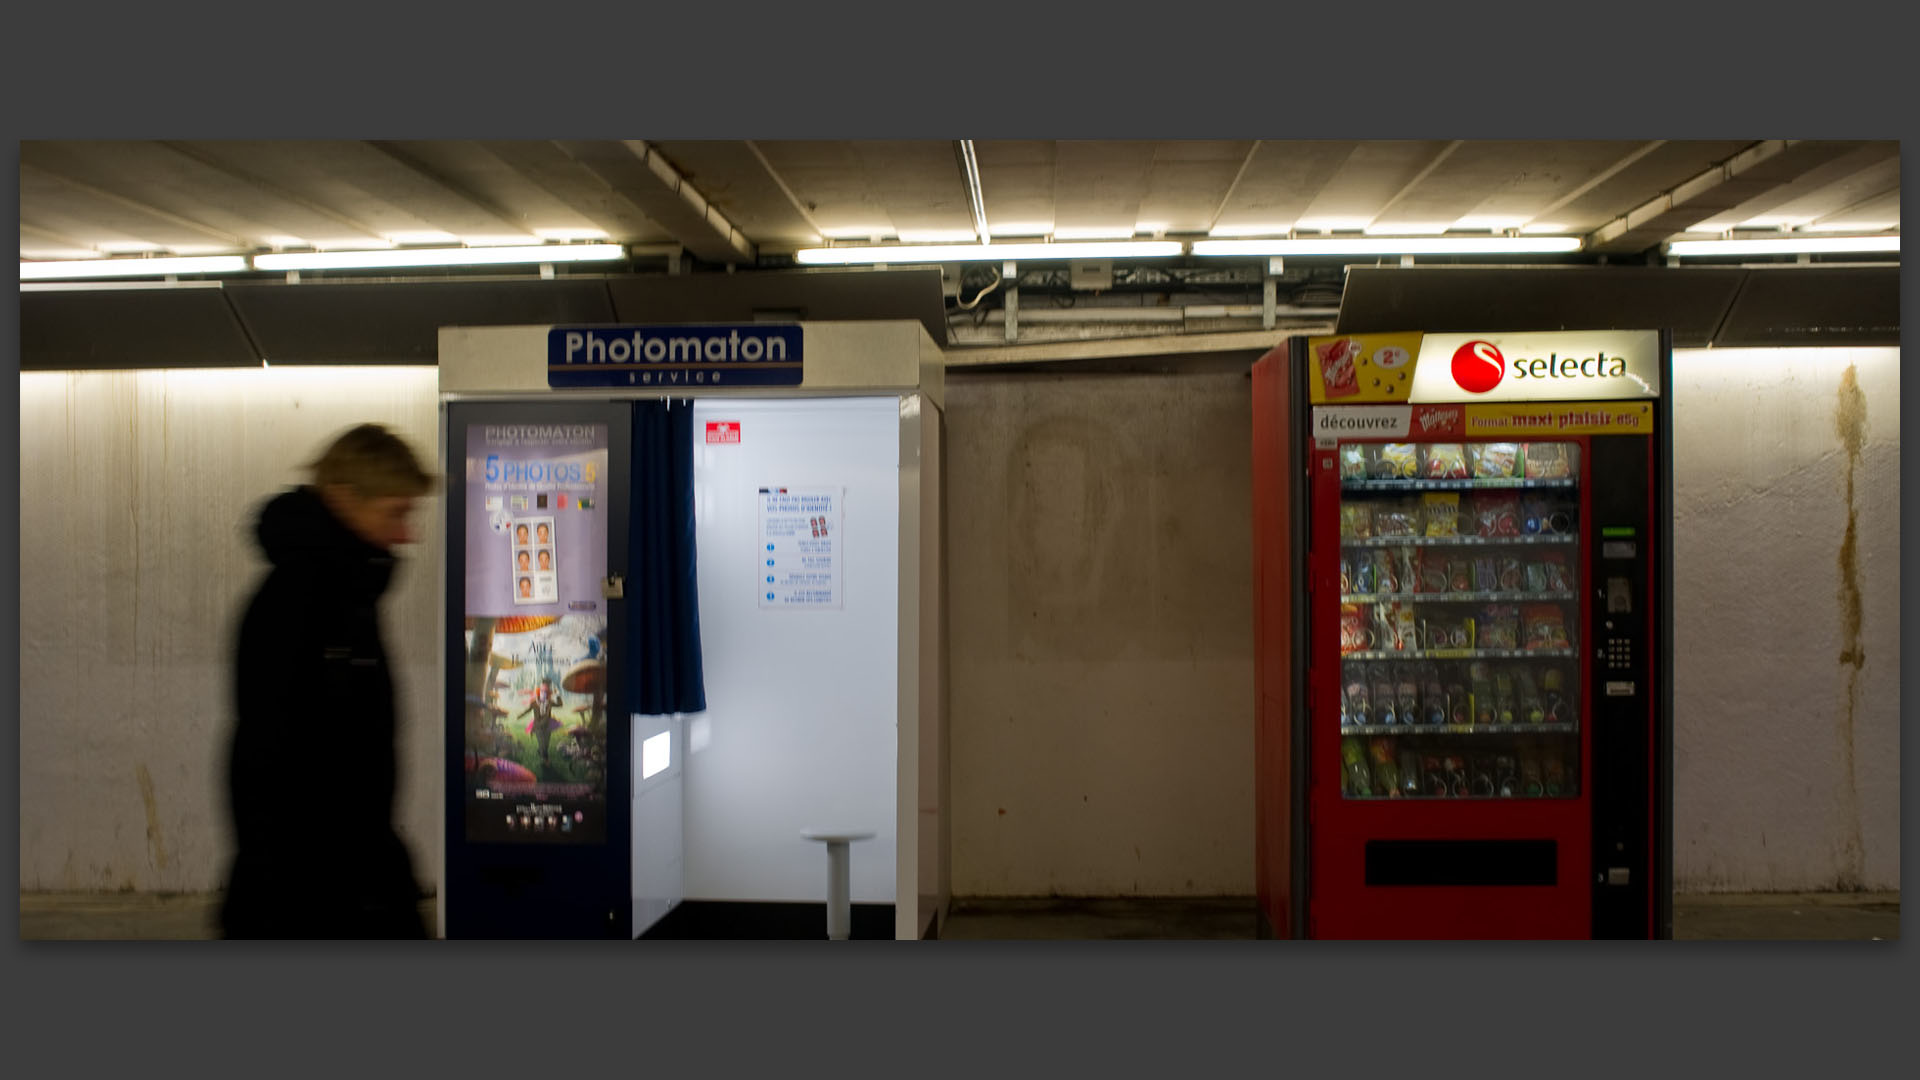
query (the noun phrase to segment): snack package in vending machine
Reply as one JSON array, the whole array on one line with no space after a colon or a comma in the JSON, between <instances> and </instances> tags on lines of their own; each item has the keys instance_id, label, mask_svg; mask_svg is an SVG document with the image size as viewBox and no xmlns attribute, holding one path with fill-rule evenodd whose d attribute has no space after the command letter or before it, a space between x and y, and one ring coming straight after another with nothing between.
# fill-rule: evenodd
<instances>
[{"instance_id":1,"label":"snack package in vending machine","mask_svg":"<svg viewBox=\"0 0 1920 1080\"><path fill-rule=\"evenodd\" d=\"M1524 473L1527 478L1562 479L1571 477L1572 465L1567 445L1562 443L1528 443L1525 448L1525 458Z\"/></svg>"},{"instance_id":2,"label":"snack package in vending machine","mask_svg":"<svg viewBox=\"0 0 1920 1080\"><path fill-rule=\"evenodd\" d=\"M1376 549L1366 553L1372 566L1372 583L1376 592L1383 593L1399 593L1407 590L1399 575L1397 563L1390 551L1386 549Z\"/></svg>"},{"instance_id":3,"label":"snack package in vending machine","mask_svg":"<svg viewBox=\"0 0 1920 1080\"><path fill-rule=\"evenodd\" d=\"M1373 514L1374 535L1382 537L1413 537L1419 535L1421 527L1421 512L1419 503L1411 500L1398 500L1379 504Z\"/></svg>"},{"instance_id":4,"label":"snack package in vending machine","mask_svg":"<svg viewBox=\"0 0 1920 1080\"><path fill-rule=\"evenodd\" d=\"M1474 754L1470 760L1469 792L1475 797L1491 797L1495 795L1494 760L1490 755Z\"/></svg>"},{"instance_id":5,"label":"snack package in vending machine","mask_svg":"<svg viewBox=\"0 0 1920 1080\"><path fill-rule=\"evenodd\" d=\"M1357 604L1342 604L1340 612L1340 641L1342 653L1364 651L1374 646L1374 629L1368 625L1364 607Z\"/></svg>"},{"instance_id":6,"label":"snack package in vending machine","mask_svg":"<svg viewBox=\"0 0 1920 1080\"><path fill-rule=\"evenodd\" d=\"M1528 605L1524 613L1527 630L1525 648L1529 650L1566 650L1572 647L1565 625L1563 613L1558 605L1550 604Z\"/></svg>"},{"instance_id":7,"label":"snack package in vending machine","mask_svg":"<svg viewBox=\"0 0 1920 1080\"><path fill-rule=\"evenodd\" d=\"M1384 725L1392 725L1399 722L1396 707L1397 696L1387 663L1383 661L1369 664L1374 723Z\"/></svg>"},{"instance_id":8,"label":"snack package in vending machine","mask_svg":"<svg viewBox=\"0 0 1920 1080\"><path fill-rule=\"evenodd\" d=\"M1446 568L1448 592L1467 592L1473 590L1471 560L1463 556L1449 556L1446 561Z\"/></svg>"},{"instance_id":9,"label":"snack package in vending machine","mask_svg":"<svg viewBox=\"0 0 1920 1080\"><path fill-rule=\"evenodd\" d=\"M1545 721L1551 723L1569 723L1574 719L1572 703L1566 692L1566 677L1564 669L1556 666L1546 669L1542 681L1542 704Z\"/></svg>"},{"instance_id":10,"label":"snack package in vending machine","mask_svg":"<svg viewBox=\"0 0 1920 1080\"><path fill-rule=\"evenodd\" d=\"M1510 671L1503 668L1495 671L1496 722L1500 724L1515 724L1516 702L1513 677Z\"/></svg>"},{"instance_id":11,"label":"snack package in vending machine","mask_svg":"<svg viewBox=\"0 0 1920 1080\"><path fill-rule=\"evenodd\" d=\"M1518 648L1519 634L1519 614L1517 606L1496 604L1485 606L1481 617L1476 623L1476 636L1478 648L1491 650L1514 650Z\"/></svg>"},{"instance_id":12,"label":"snack package in vending machine","mask_svg":"<svg viewBox=\"0 0 1920 1080\"><path fill-rule=\"evenodd\" d=\"M1363 663L1350 661L1343 664L1342 722L1365 726L1373 722L1370 701L1371 695Z\"/></svg>"},{"instance_id":13,"label":"snack package in vending machine","mask_svg":"<svg viewBox=\"0 0 1920 1080\"><path fill-rule=\"evenodd\" d=\"M1500 797L1513 797L1519 790L1519 780L1514 758L1510 755L1498 755L1495 760L1495 784L1496 794Z\"/></svg>"},{"instance_id":14,"label":"snack package in vending machine","mask_svg":"<svg viewBox=\"0 0 1920 1080\"><path fill-rule=\"evenodd\" d=\"M1394 740L1387 736L1374 736L1370 744L1371 759L1370 767L1375 795L1387 797L1400 797Z\"/></svg>"},{"instance_id":15,"label":"snack package in vending machine","mask_svg":"<svg viewBox=\"0 0 1920 1080\"><path fill-rule=\"evenodd\" d=\"M1543 770L1543 786L1544 794L1549 797L1559 797L1568 793L1564 757L1561 751L1557 748L1547 752L1544 757Z\"/></svg>"},{"instance_id":16,"label":"snack package in vending machine","mask_svg":"<svg viewBox=\"0 0 1920 1080\"><path fill-rule=\"evenodd\" d=\"M1448 578L1445 558L1431 549L1421 549L1416 557L1415 576L1418 592L1437 594L1448 591Z\"/></svg>"},{"instance_id":17,"label":"snack package in vending machine","mask_svg":"<svg viewBox=\"0 0 1920 1080\"><path fill-rule=\"evenodd\" d=\"M1528 797L1541 797L1545 790L1543 769L1537 749L1530 743L1523 743L1519 752L1520 793Z\"/></svg>"},{"instance_id":18,"label":"snack package in vending machine","mask_svg":"<svg viewBox=\"0 0 1920 1080\"><path fill-rule=\"evenodd\" d=\"M1366 751L1359 736L1348 736L1342 739L1342 759L1351 793L1362 796L1371 795L1374 788Z\"/></svg>"},{"instance_id":19,"label":"snack package in vending machine","mask_svg":"<svg viewBox=\"0 0 1920 1080\"><path fill-rule=\"evenodd\" d=\"M1422 791L1421 776L1417 755L1411 749L1403 749L1400 753L1398 768L1398 786L1401 797L1418 797Z\"/></svg>"},{"instance_id":20,"label":"snack package in vending machine","mask_svg":"<svg viewBox=\"0 0 1920 1080\"><path fill-rule=\"evenodd\" d=\"M1433 492L1422 495L1422 508L1425 524L1425 536L1430 537L1453 537L1458 535L1458 524L1460 501L1459 494L1455 492Z\"/></svg>"},{"instance_id":21,"label":"snack package in vending machine","mask_svg":"<svg viewBox=\"0 0 1920 1080\"><path fill-rule=\"evenodd\" d=\"M1424 476L1429 479L1467 479L1469 474L1464 445L1456 443L1446 444L1431 444L1427 449Z\"/></svg>"},{"instance_id":22,"label":"snack package in vending machine","mask_svg":"<svg viewBox=\"0 0 1920 1080\"><path fill-rule=\"evenodd\" d=\"M1413 444L1388 443L1378 446L1372 474L1376 479L1413 479L1418 475L1417 452Z\"/></svg>"},{"instance_id":23,"label":"snack package in vending machine","mask_svg":"<svg viewBox=\"0 0 1920 1080\"><path fill-rule=\"evenodd\" d=\"M1438 665L1428 662L1421 665L1420 675L1422 691L1422 713L1425 723L1433 726L1447 723L1448 709L1447 697L1439 675Z\"/></svg>"},{"instance_id":24,"label":"snack package in vending machine","mask_svg":"<svg viewBox=\"0 0 1920 1080\"><path fill-rule=\"evenodd\" d=\"M1348 502L1341 505L1341 537L1352 539L1372 538L1372 510L1369 504Z\"/></svg>"},{"instance_id":25,"label":"snack package in vending machine","mask_svg":"<svg viewBox=\"0 0 1920 1080\"><path fill-rule=\"evenodd\" d=\"M1520 476L1519 443L1474 443L1468 445L1469 460L1474 478L1516 478Z\"/></svg>"},{"instance_id":26,"label":"snack package in vending machine","mask_svg":"<svg viewBox=\"0 0 1920 1080\"><path fill-rule=\"evenodd\" d=\"M1473 718L1471 722L1477 725L1489 725L1494 723L1497 717L1494 684L1489 664L1483 662L1475 662L1469 665Z\"/></svg>"},{"instance_id":27,"label":"snack package in vending machine","mask_svg":"<svg viewBox=\"0 0 1920 1080\"><path fill-rule=\"evenodd\" d=\"M1532 672L1524 667L1517 672L1519 684L1519 720L1528 723L1542 723L1546 716L1542 698Z\"/></svg>"},{"instance_id":28,"label":"snack package in vending machine","mask_svg":"<svg viewBox=\"0 0 1920 1080\"><path fill-rule=\"evenodd\" d=\"M1475 519L1476 535L1484 539L1501 539L1522 536L1520 500L1510 493L1490 493L1482 492L1476 494L1473 504Z\"/></svg>"},{"instance_id":29,"label":"snack package in vending machine","mask_svg":"<svg viewBox=\"0 0 1920 1080\"><path fill-rule=\"evenodd\" d=\"M1412 664L1397 664L1395 668L1395 677L1397 713L1403 724L1416 724L1420 722L1419 689L1416 670Z\"/></svg>"}]
</instances>

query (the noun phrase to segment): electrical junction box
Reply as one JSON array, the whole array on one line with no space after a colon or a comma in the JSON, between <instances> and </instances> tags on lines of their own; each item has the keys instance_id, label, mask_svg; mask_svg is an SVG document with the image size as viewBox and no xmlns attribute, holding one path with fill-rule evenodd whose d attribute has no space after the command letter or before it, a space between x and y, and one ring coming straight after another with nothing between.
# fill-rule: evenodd
<instances>
[{"instance_id":1,"label":"electrical junction box","mask_svg":"<svg viewBox=\"0 0 1920 1080\"><path fill-rule=\"evenodd\" d=\"M1111 260L1088 260L1070 262L1070 287L1076 291L1102 291L1110 289L1113 284L1113 264Z\"/></svg>"}]
</instances>

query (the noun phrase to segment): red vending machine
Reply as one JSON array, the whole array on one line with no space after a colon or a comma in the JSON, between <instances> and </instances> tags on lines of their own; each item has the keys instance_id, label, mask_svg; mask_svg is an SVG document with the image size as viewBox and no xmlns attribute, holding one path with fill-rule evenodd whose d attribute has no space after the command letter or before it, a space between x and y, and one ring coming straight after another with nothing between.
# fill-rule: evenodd
<instances>
[{"instance_id":1,"label":"red vending machine","mask_svg":"<svg viewBox=\"0 0 1920 1080\"><path fill-rule=\"evenodd\" d=\"M1670 936L1670 335L1657 331L1365 335L1293 340L1255 365L1255 418L1259 887L1264 925L1277 936L1328 938L1661 938Z\"/></svg>"}]
</instances>

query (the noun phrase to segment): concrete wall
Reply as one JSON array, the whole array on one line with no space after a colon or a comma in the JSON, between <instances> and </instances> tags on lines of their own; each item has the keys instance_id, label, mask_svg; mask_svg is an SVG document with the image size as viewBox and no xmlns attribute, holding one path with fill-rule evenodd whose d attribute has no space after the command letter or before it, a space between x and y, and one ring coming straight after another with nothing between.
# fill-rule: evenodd
<instances>
[{"instance_id":1,"label":"concrete wall","mask_svg":"<svg viewBox=\"0 0 1920 1080\"><path fill-rule=\"evenodd\" d=\"M953 895L1250 895L1253 890L1250 393L1246 375L967 375L948 372L948 522Z\"/></svg>"},{"instance_id":2,"label":"concrete wall","mask_svg":"<svg viewBox=\"0 0 1920 1080\"><path fill-rule=\"evenodd\" d=\"M1676 597L1675 872L1682 892L1899 887L1899 350L1873 349L1685 351L1675 356L1675 543Z\"/></svg>"},{"instance_id":3,"label":"concrete wall","mask_svg":"<svg viewBox=\"0 0 1920 1080\"><path fill-rule=\"evenodd\" d=\"M22 374L21 379L21 485L20 888L192 892L220 887L231 845L219 767L231 721L231 636L242 607L266 567L250 534L259 501L299 478L298 466L341 430L362 420L388 423L433 462L437 425L432 368L283 369ZM386 598L384 628L399 690L401 782L397 819L424 885L433 882L439 823L439 721L435 712L437 560L404 562ZM355 743L344 728L337 740L316 739L314 782L351 774ZM426 551L438 551L437 503L430 499L418 519Z\"/></svg>"},{"instance_id":4,"label":"concrete wall","mask_svg":"<svg viewBox=\"0 0 1920 1080\"><path fill-rule=\"evenodd\" d=\"M1248 386L1242 375L1054 376L955 374L950 378L947 445L953 894L960 896L1249 894L1253 888ZM425 451L434 444L433 372L420 369L24 374L21 381L21 887L192 891L217 886L228 845L214 768L229 715L226 634L263 567L244 532L254 507L330 434L362 418L390 421ZM1898 887L1898 386L1896 349L1785 353L1685 352L1677 360L1676 874L1683 891ZM434 573L415 563L401 572L385 608L405 722L401 822L429 879L438 815Z\"/></svg>"},{"instance_id":5,"label":"concrete wall","mask_svg":"<svg viewBox=\"0 0 1920 1080\"><path fill-rule=\"evenodd\" d=\"M1252 891L1251 663L1248 381L1238 376L1038 376L953 373L949 379L953 879L955 896L1244 894ZM1688 351L1676 359L1676 600L1675 873L1680 891L1898 889L1898 350Z\"/></svg>"}]
</instances>

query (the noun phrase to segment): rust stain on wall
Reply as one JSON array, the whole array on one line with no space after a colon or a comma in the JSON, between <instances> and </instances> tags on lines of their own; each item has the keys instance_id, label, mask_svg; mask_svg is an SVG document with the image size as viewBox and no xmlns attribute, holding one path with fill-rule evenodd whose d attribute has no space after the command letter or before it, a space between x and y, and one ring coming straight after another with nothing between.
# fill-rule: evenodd
<instances>
[{"instance_id":1,"label":"rust stain on wall","mask_svg":"<svg viewBox=\"0 0 1920 1080\"><path fill-rule=\"evenodd\" d=\"M1838 719L1841 766L1840 810L1843 833L1837 854L1838 870L1836 886L1843 890L1860 889L1864 874L1864 849L1859 799L1855 775L1855 717L1858 701L1858 678L1864 662L1862 601L1857 550L1857 510L1855 477L1864 445L1867 416L1866 399L1858 383L1857 365L1849 365L1841 377L1835 414L1835 429L1846 455L1845 497L1846 524L1837 561L1840 578L1838 603L1844 645L1837 660L1845 672L1845 693Z\"/></svg>"},{"instance_id":2,"label":"rust stain on wall","mask_svg":"<svg viewBox=\"0 0 1920 1080\"><path fill-rule=\"evenodd\" d=\"M145 807L148 843L153 853L155 864L163 870L167 864L167 855L157 809L157 802L152 781L144 763L136 765L136 777Z\"/></svg>"}]
</instances>

